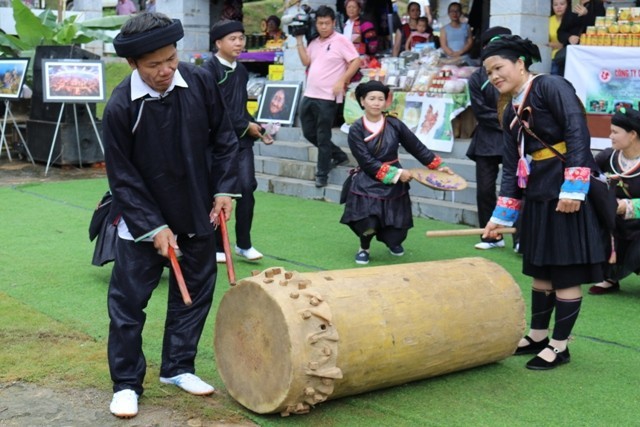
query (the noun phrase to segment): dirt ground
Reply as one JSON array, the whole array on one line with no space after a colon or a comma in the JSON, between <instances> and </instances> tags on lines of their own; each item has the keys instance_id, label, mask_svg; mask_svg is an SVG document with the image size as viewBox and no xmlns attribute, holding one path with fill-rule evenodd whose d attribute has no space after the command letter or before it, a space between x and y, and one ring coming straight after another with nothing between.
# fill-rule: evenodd
<instances>
[{"instance_id":1,"label":"dirt ground","mask_svg":"<svg viewBox=\"0 0 640 427\"><path fill-rule=\"evenodd\" d=\"M106 177L106 171L103 163L98 163L87 165L81 168L77 166L66 165L64 166L51 166L45 176L46 165L41 163L36 162L35 165L23 159L17 158L14 153L10 162L6 156L6 152L2 150L2 155L0 158L0 185L2 186L23 184L33 182L44 182L75 179Z\"/></svg>"},{"instance_id":2,"label":"dirt ground","mask_svg":"<svg viewBox=\"0 0 640 427\"><path fill-rule=\"evenodd\" d=\"M49 427L88 426L114 427L123 426L135 427L142 426L188 426L192 427L235 426L251 426L256 424L249 422L245 424L235 424L218 421L214 422L181 414L167 408L145 404L141 402L139 415L129 420L121 420L111 415L108 408L111 397L110 393L94 389L53 389L29 383L17 382L16 383L0 384L0 426L45 426Z\"/></svg>"},{"instance_id":3,"label":"dirt ground","mask_svg":"<svg viewBox=\"0 0 640 427\"><path fill-rule=\"evenodd\" d=\"M79 389L49 388L30 383L17 382L0 384L0 426L45 426L49 427L90 426L108 427L113 426L168 426L188 426L192 427L207 426L256 426L251 422L230 422L205 420L177 412L170 409L141 402L139 415L130 420L120 420L111 415L108 408L112 393L95 389ZM27 161L19 159L14 155L13 160L9 162L4 151L0 159L0 186L9 186L35 182L45 182L75 179L106 177L106 172L103 164L88 165L82 168L75 166L52 166L45 176L45 165L38 163L34 165Z\"/></svg>"}]
</instances>

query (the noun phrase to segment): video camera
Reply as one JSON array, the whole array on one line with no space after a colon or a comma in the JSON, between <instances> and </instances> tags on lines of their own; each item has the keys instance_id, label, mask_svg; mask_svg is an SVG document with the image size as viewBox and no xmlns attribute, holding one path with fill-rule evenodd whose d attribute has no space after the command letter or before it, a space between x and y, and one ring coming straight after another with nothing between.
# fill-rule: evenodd
<instances>
[{"instance_id":1,"label":"video camera","mask_svg":"<svg viewBox=\"0 0 640 427\"><path fill-rule=\"evenodd\" d=\"M302 5L302 10L304 11L293 16L291 22L288 26L288 31L293 37L297 36L304 35L308 43L315 39L318 35L316 27L316 12L307 5Z\"/></svg>"}]
</instances>

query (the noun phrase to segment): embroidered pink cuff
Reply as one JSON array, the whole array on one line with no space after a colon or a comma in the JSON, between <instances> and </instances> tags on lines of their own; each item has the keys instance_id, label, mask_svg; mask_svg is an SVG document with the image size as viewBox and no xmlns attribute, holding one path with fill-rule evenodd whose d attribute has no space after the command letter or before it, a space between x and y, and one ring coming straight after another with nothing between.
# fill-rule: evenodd
<instances>
[{"instance_id":1,"label":"embroidered pink cuff","mask_svg":"<svg viewBox=\"0 0 640 427\"><path fill-rule=\"evenodd\" d=\"M512 225L516 220L518 216L521 206L521 200L519 199L504 197L499 197L495 208L493 212L491 221L497 223L501 225Z\"/></svg>"},{"instance_id":2,"label":"embroidered pink cuff","mask_svg":"<svg viewBox=\"0 0 640 427\"><path fill-rule=\"evenodd\" d=\"M564 175L565 180L561 187L560 192L567 196L566 198L579 199L584 200L584 196L588 193L590 181L590 168L584 167L571 167L569 168L565 168Z\"/></svg>"}]
</instances>

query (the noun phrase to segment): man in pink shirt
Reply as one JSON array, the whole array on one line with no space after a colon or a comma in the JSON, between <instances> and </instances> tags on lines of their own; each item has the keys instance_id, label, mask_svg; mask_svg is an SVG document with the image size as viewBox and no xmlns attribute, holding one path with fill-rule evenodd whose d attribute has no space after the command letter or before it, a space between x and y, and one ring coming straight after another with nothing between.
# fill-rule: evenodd
<instances>
[{"instance_id":1,"label":"man in pink shirt","mask_svg":"<svg viewBox=\"0 0 640 427\"><path fill-rule=\"evenodd\" d=\"M331 141L332 128L338 104L342 103L347 85L360 66L359 55L351 41L345 36L334 31L335 23L335 11L327 6L320 6L316 12L316 28L319 35L305 48L302 35L297 36L297 48L302 64L308 68L306 87L300 108L300 118L304 137L319 148L315 184L318 188L327 186L329 170L348 161L347 155Z\"/></svg>"}]
</instances>

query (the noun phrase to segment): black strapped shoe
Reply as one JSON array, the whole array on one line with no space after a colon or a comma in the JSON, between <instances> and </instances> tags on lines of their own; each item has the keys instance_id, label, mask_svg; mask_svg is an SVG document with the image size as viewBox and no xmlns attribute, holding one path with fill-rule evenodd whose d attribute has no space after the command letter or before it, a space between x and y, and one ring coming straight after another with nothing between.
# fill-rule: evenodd
<instances>
[{"instance_id":1,"label":"black strapped shoe","mask_svg":"<svg viewBox=\"0 0 640 427\"><path fill-rule=\"evenodd\" d=\"M548 362L540 357L538 355L525 364L527 369L536 370L548 370L553 369L563 364L570 362L570 353L567 347L564 351L560 351L549 344L546 348L550 349L555 353L556 357L552 362Z\"/></svg>"},{"instance_id":2,"label":"black strapped shoe","mask_svg":"<svg viewBox=\"0 0 640 427\"><path fill-rule=\"evenodd\" d=\"M533 340L528 336L524 336L524 338L529 344L525 346L521 347L517 347L513 355L537 354L546 347L549 343L549 338L547 337L541 341L537 342Z\"/></svg>"}]
</instances>

